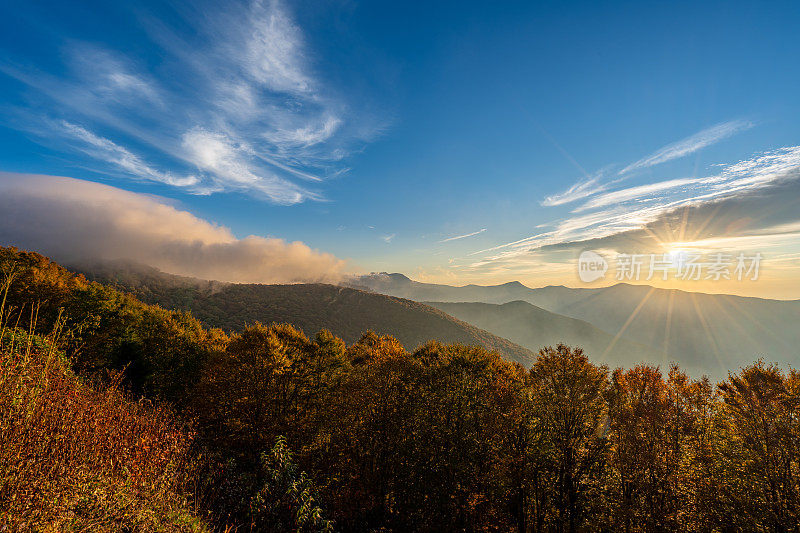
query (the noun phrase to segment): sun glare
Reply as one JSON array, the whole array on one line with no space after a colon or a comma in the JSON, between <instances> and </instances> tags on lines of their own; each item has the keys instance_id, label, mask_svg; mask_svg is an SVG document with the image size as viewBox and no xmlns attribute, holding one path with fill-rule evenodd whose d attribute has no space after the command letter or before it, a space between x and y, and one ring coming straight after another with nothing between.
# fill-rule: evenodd
<instances>
[{"instance_id":1,"label":"sun glare","mask_svg":"<svg viewBox=\"0 0 800 533\"><path fill-rule=\"evenodd\" d=\"M671 267L676 270L679 270L682 265L685 264L691 252L695 252L697 251L685 245L688 243L664 243L665 251L665 259L671 263Z\"/></svg>"}]
</instances>

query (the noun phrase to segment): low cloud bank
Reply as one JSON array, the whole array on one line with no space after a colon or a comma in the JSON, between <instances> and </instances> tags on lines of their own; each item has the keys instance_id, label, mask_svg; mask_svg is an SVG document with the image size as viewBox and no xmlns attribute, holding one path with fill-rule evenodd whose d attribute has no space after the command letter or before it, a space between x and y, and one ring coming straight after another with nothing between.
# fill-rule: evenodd
<instances>
[{"instance_id":1,"label":"low cloud bank","mask_svg":"<svg viewBox=\"0 0 800 533\"><path fill-rule=\"evenodd\" d=\"M228 228L210 223L178 209L155 197L133 193L105 185L71 178L39 175L0 173L0 245L11 245L45 254L59 261L76 263L101 260L130 260L150 265L170 273L220 281L254 283L334 282L340 280L346 263L330 254L317 251L300 242L287 243L281 239L251 236L238 240Z\"/></svg>"}]
</instances>

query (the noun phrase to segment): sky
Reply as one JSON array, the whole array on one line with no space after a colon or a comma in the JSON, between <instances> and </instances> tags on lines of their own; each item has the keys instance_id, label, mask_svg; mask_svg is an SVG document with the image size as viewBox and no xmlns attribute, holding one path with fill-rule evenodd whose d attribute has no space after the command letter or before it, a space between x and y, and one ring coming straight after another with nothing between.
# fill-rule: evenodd
<instances>
[{"instance_id":1,"label":"sky","mask_svg":"<svg viewBox=\"0 0 800 533\"><path fill-rule=\"evenodd\" d=\"M532 287L553 284L584 286L577 271L579 253L591 249L609 261L608 274L587 286L614 284L625 257L636 254L647 268L653 255L675 262L699 254L707 269L717 253L729 259L761 257L758 279L621 279L667 287L778 298L800 298L800 5L796 2L389 2L263 0L250 2L29 2L0 8L0 240L60 257L80 255L139 260L176 273L251 281L328 281L351 273L402 272L416 280L452 284L495 284L518 280Z\"/></svg>"}]
</instances>

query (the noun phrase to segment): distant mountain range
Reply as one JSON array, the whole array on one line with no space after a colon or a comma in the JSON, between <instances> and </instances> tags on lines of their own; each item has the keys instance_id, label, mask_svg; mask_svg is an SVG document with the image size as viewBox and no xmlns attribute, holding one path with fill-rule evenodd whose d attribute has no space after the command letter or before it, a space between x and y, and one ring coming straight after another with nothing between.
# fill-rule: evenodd
<instances>
[{"instance_id":1,"label":"distant mountain range","mask_svg":"<svg viewBox=\"0 0 800 533\"><path fill-rule=\"evenodd\" d=\"M667 354L649 346L621 338L615 341L612 335L585 321L553 313L524 301L518 300L504 304L470 303L427 302L430 306L435 307L457 318L510 340L535 351L545 345L553 345L562 342L568 345L582 348L597 363L606 363L612 366L632 367L639 363L667 366L669 360Z\"/></svg>"},{"instance_id":2,"label":"distant mountain range","mask_svg":"<svg viewBox=\"0 0 800 533\"><path fill-rule=\"evenodd\" d=\"M356 342L365 331L394 335L407 349L412 350L430 340L483 346L525 366L530 366L535 359L535 352L453 317L438 309L410 300L339 286L320 284L271 285L220 283L166 274L150 267L120 263L106 263L88 267L74 268L89 279L111 285L133 294L143 301L167 308L190 311L207 326L235 331L255 322L284 322L292 324L311 336L324 328L349 343Z\"/></svg>"},{"instance_id":3,"label":"distant mountain range","mask_svg":"<svg viewBox=\"0 0 800 533\"><path fill-rule=\"evenodd\" d=\"M785 366L800 366L800 300L786 301L697 293L624 284L601 288L573 288L554 286L533 289L516 282L492 286L467 285L462 287L416 282L401 274L374 274L350 279L341 286L317 284L278 285L230 284L169 275L144 265L106 264L78 269L88 277L130 291L143 301L174 309L189 310L207 325L235 331L252 322L289 322L311 335L324 328L348 342L354 342L367 330L393 335L411 350L429 340L481 345L528 366L540 348L561 342L583 348L595 362L627 368L639 363L659 365L665 370L674 361L694 376L705 374L717 380L758 358Z\"/></svg>"},{"instance_id":4,"label":"distant mountain range","mask_svg":"<svg viewBox=\"0 0 800 533\"><path fill-rule=\"evenodd\" d=\"M620 284L603 288L573 288L554 286L533 289L516 282L492 286L467 285L462 287L416 282L401 274L382 273L352 278L347 285L419 301L440 302L433 305L467 321L526 346L551 344L571 338L571 343L585 346L591 357L604 359L609 365L629 364L631 351L637 345L645 347L641 357L631 359L646 362L675 361L694 374L705 373L714 378L721 378L758 358L784 365L798 366L800 360L800 302L697 293L638 285ZM539 308L531 310L517 304L513 306L445 306L449 302L478 302L488 304L505 304L519 301L528 303ZM609 350L602 332L618 340ZM573 326L583 334L567 337L567 332ZM565 316L585 323L568 325L564 320ZM529 316L530 320L520 319L519 314Z\"/></svg>"}]
</instances>

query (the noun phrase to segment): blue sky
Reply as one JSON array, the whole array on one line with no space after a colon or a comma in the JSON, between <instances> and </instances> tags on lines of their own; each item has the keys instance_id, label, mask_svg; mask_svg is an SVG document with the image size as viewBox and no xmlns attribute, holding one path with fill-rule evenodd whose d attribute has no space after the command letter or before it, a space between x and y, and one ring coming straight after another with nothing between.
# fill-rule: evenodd
<instances>
[{"instance_id":1,"label":"blue sky","mask_svg":"<svg viewBox=\"0 0 800 533\"><path fill-rule=\"evenodd\" d=\"M731 250L767 247L785 272L769 294L786 290L787 284L797 284L799 230L791 202L767 222L745 210L753 194L788 193L800 167L800 5L796 2L144 2L127 6L105 3L34 2L0 7L0 171L65 176L153 196L201 219L229 228L237 239L252 235L299 241L349 262L349 271L400 271L422 280L490 284L518 279L532 285L574 282L574 268L565 266L589 240L595 249L622 251L619 237L659 223L675 209L691 209L692 238L707 241L723 234ZM735 214L710 233L713 224L692 218L709 202Z\"/></svg>"}]
</instances>

